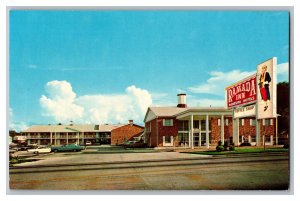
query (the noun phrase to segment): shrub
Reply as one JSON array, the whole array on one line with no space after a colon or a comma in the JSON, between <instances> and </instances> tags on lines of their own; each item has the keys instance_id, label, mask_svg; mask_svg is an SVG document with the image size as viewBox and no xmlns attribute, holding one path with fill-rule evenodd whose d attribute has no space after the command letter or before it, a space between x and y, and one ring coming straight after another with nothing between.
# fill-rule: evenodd
<instances>
[{"instance_id":1,"label":"shrub","mask_svg":"<svg viewBox=\"0 0 300 201\"><path fill-rule=\"evenodd\" d=\"M235 149L235 147L231 145L229 147L229 151L234 151Z\"/></svg>"},{"instance_id":2,"label":"shrub","mask_svg":"<svg viewBox=\"0 0 300 201\"><path fill-rule=\"evenodd\" d=\"M216 148L216 152L217 151L219 152L224 151L224 147L220 145L219 144Z\"/></svg>"},{"instance_id":3,"label":"shrub","mask_svg":"<svg viewBox=\"0 0 300 201\"><path fill-rule=\"evenodd\" d=\"M289 148L289 144L284 144L283 148Z\"/></svg>"}]
</instances>

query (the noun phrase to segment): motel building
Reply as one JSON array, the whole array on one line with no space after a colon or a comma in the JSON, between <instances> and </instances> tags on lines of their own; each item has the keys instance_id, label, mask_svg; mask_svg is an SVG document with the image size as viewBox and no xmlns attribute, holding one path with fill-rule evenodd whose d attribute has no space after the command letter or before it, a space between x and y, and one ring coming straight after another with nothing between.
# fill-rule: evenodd
<instances>
[{"instance_id":1,"label":"motel building","mask_svg":"<svg viewBox=\"0 0 300 201\"><path fill-rule=\"evenodd\" d=\"M262 146L263 144L268 145L274 145L276 142L275 138L276 132L275 118L257 120L255 116L243 118L233 118L233 111L224 107L188 107L186 101L186 94L178 94L178 102L177 106L165 107L149 107L144 118L145 126L145 140L149 147L171 147L194 148L198 148L202 147L207 148L217 145L220 140L222 144L226 141L233 143L237 146L245 142L249 142L252 145Z\"/></svg>"},{"instance_id":2,"label":"motel building","mask_svg":"<svg viewBox=\"0 0 300 201\"><path fill-rule=\"evenodd\" d=\"M133 120L129 120L128 124L119 124L115 125L109 124L74 124L64 125L60 124L56 125L35 125L30 127L21 133L21 136L26 138L28 144L47 145L59 145L72 144L85 145L88 141L93 145L101 145L99 144L114 145L123 144L126 140L130 140L133 138L139 138L143 133L144 127L134 124Z\"/></svg>"}]
</instances>

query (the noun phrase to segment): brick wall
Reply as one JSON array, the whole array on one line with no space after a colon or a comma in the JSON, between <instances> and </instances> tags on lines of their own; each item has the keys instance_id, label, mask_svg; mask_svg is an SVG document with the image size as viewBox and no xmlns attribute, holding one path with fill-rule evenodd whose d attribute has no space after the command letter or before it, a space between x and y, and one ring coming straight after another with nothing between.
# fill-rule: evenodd
<instances>
[{"instance_id":1,"label":"brick wall","mask_svg":"<svg viewBox=\"0 0 300 201\"><path fill-rule=\"evenodd\" d=\"M173 136L174 141L175 145L179 143L177 142L178 130L178 120L177 122L176 118L159 118L158 121L158 134L159 132L158 141L158 146L161 147L163 146L163 136ZM163 126L163 119L173 119L173 126Z\"/></svg>"},{"instance_id":2,"label":"brick wall","mask_svg":"<svg viewBox=\"0 0 300 201\"><path fill-rule=\"evenodd\" d=\"M133 125L129 124L112 130L111 133L111 145L115 145L122 144L127 140L131 139L131 138L139 133L143 132L144 129L145 128L134 124Z\"/></svg>"},{"instance_id":3,"label":"brick wall","mask_svg":"<svg viewBox=\"0 0 300 201\"><path fill-rule=\"evenodd\" d=\"M219 127L218 123L218 119L221 119L219 118L212 118L211 122L212 130L212 139L211 143L212 145L216 145L221 139L221 124ZM232 118L230 117L224 117L224 138L225 142L227 140L229 141L232 136ZM225 119L228 119L228 125L225 124Z\"/></svg>"},{"instance_id":4,"label":"brick wall","mask_svg":"<svg viewBox=\"0 0 300 201\"><path fill-rule=\"evenodd\" d=\"M178 122L176 118L172 118L173 120L173 126L163 126L163 117L155 119L145 124L146 128L151 122L151 132L147 132L147 142L149 146L156 147L163 147L163 136L170 135L168 136L173 136L174 140L175 146L178 146ZM244 125L239 125L239 133L240 137L243 136L245 140L248 140L248 136L255 137L256 135L256 126L250 126L250 118L244 118ZM221 126L218 126L218 118L212 118L211 120L212 140L211 145L216 145L221 139ZM229 141L233 134L233 126L232 117L224 117L224 139ZM276 130L275 119L273 119L273 125L267 126L262 126L262 121L259 121L260 125L261 135L260 139L262 144L263 135L262 131L266 132L266 136L273 135L273 139L275 143L275 134ZM157 129L159 134L158 137L158 146L157 143ZM225 119L228 119L228 125L225 124ZM169 117L165 119L170 119ZM157 128L158 125L158 130Z\"/></svg>"}]
</instances>

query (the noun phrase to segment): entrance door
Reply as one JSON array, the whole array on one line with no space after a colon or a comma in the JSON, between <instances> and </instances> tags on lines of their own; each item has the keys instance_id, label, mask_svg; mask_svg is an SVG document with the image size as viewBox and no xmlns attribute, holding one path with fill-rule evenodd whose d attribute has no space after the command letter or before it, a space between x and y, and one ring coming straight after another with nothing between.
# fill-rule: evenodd
<instances>
[{"instance_id":1,"label":"entrance door","mask_svg":"<svg viewBox=\"0 0 300 201\"><path fill-rule=\"evenodd\" d=\"M194 137L193 142L194 142L194 146L199 146L200 145L199 142L199 133L194 133Z\"/></svg>"},{"instance_id":2,"label":"entrance door","mask_svg":"<svg viewBox=\"0 0 300 201\"><path fill-rule=\"evenodd\" d=\"M201 144L203 147L206 143L206 133L201 133Z\"/></svg>"}]
</instances>

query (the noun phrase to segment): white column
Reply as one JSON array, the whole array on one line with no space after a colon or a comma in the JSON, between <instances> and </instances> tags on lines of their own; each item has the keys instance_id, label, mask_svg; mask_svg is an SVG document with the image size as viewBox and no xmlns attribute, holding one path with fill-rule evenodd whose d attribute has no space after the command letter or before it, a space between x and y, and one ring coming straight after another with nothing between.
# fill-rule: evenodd
<instances>
[{"instance_id":1,"label":"white column","mask_svg":"<svg viewBox=\"0 0 300 201\"><path fill-rule=\"evenodd\" d=\"M221 118L221 144L224 145L224 115L222 115Z\"/></svg>"},{"instance_id":2,"label":"white column","mask_svg":"<svg viewBox=\"0 0 300 201\"><path fill-rule=\"evenodd\" d=\"M209 148L209 117L207 113L206 118L206 148Z\"/></svg>"},{"instance_id":3,"label":"white column","mask_svg":"<svg viewBox=\"0 0 300 201\"><path fill-rule=\"evenodd\" d=\"M201 120L199 120L199 145L197 146L201 147Z\"/></svg>"},{"instance_id":4,"label":"white column","mask_svg":"<svg viewBox=\"0 0 300 201\"><path fill-rule=\"evenodd\" d=\"M235 146L238 146L239 145L239 141L238 137L239 133L238 122L237 123L238 119L236 119L232 118L233 132L233 144L234 142Z\"/></svg>"},{"instance_id":5,"label":"white column","mask_svg":"<svg viewBox=\"0 0 300 201\"><path fill-rule=\"evenodd\" d=\"M50 145L52 145L52 132L50 132Z\"/></svg>"},{"instance_id":6,"label":"white column","mask_svg":"<svg viewBox=\"0 0 300 201\"><path fill-rule=\"evenodd\" d=\"M191 146L193 150L194 148L194 135L193 122L193 116L192 114L190 119L191 123L191 131L190 129L191 133Z\"/></svg>"},{"instance_id":7,"label":"white column","mask_svg":"<svg viewBox=\"0 0 300 201\"><path fill-rule=\"evenodd\" d=\"M256 118L256 146L260 146L261 141L260 136L260 123L261 121Z\"/></svg>"},{"instance_id":8,"label":"white column","mask_svg":"<svg viewBox=\"0 0 300 201\"><path fill-rule=\"evenodd\" d=\"M236 119L237 129L237 136L236 137L238 147L239 145L239 118Z\"/></svg>"},{"instance_id":9,"label":"white column","mask_svg":"<svg viewBox=\"0 0 300 201\"><path fill-rule=\"evenodd\" d=\"M69 133L67 131L66 136L66 144L68 144L68 137Z\"/></svg>"},{"instance_id":10,"label":"white column","mask_svg":"<svg viewBox=\"0 0 300 201\"><path fill-rule=\"evenodd\" d=\"M280 115L277 115L276 118L276 123L275 127L276 125L275 129L276 127L275 134L275 142L277 146L278 144L278 116Z\"/></svg>"}]
</instances>

